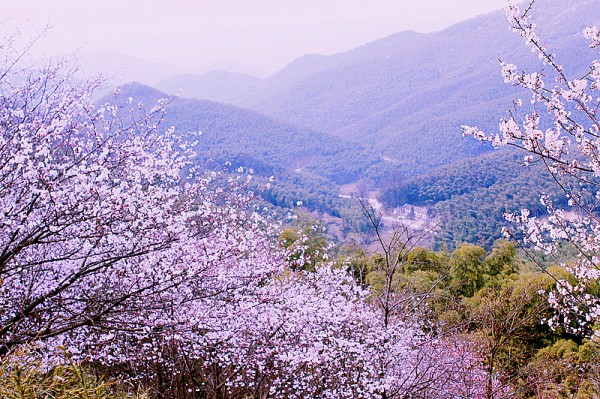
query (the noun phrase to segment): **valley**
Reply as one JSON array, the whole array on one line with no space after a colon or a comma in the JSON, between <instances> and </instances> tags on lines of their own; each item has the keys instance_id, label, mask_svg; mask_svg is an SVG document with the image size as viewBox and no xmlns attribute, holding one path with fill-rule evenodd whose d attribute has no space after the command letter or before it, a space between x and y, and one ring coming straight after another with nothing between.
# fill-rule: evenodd
<instances>
[{"instance_id":1,"label":"valley","mask_svg":"<svg viewBox=\"0 0 600 399\"><path fill-rule=\"evenodd\" d=\"M183 136L187 131L202 131L202 136L195 138L199 169L223 171L252 170L258 187L271 178L270 188L260 193L271 206L291 209L300 200L307 209L342 219L347 231L353 230L347 217L356 218L356 210L348 211L345 208L357 207L350 200L338 197L347 184L370 186L371 198L383 204L384 220L391 224L396 216L391 210L408 204L425 208L434 215L439 234L429 241L436 248L452 248L462 242L476 243L489 249L501 235L505 212L515 212L527 207L543 213L533 188L538 184L538 180L534 180L530 189L521 186L525 180L538 179L544 185L539 169L521 167L523 157L517 151L494 153L489 145L461 138L461 125L476 125L487 132L497 130L498 112L511 107L512 99L523 95L516 89L502 82L499 59L516 62L525 69L538 63L535 56L522 46L519 39L506 28L505 18L501 11L471 19L436 33L401 32L333 56L310 54L297 59L270 77L265 78L216 70L202 75L175 75L154 85L161 91L142 85L125 86L121 96L124 100L130 96L149 104L162 96L170 98L166 108L165 124L176 126ZM549 32L549 44L560 54L586 54L584 40L576 38L586 25L600 20L599 8L585 2L574 5L567 16L558 0L542 1L536 18L541 26L555 27ZM584 73L589 58L573 57L568 65L575 73ZM511 157L509 168L497 166ZM472 209L485 210L483 217ZM489 204L502 204L492 209Z\"/></svg>"}]
</instances>

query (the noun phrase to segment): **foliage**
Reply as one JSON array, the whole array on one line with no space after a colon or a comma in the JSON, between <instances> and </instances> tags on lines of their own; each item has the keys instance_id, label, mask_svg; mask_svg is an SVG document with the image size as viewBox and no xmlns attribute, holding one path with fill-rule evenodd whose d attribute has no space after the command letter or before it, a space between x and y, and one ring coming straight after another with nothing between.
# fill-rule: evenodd
<instances>
[{"instance_id":1,"label":"foliage","mask_svg":"<svg viewBox=\"0 0 600 399\"><path fill-rule=\"evenodd\" d=\"M279 234L278 241L288 252L288 261L293 269L300 270L316 271L317 266L328 260L328 250L330 246L325 235L325 228L318 221L300 217L295 221L294 225L285 229Z\"/></svg>"},{"instance_id":2,"label":"foliage","mask_svg":"<svg viewBox=\"0 0 600 399\"><path fill-rule=\"evenodd\" d=\"M428 325L443 342L447 360L463 345L470 347L470 357L461 357L460 367L465 367L476 358L477 367L464 375L478 379L469 397L496 398L567 397L571 394L584 398L597 396L597 364L598 348L591 342L576 342L563 330L553 331L545 321L553 315L546 296L555 286L555 281L543 272L529 270L519 257L514 244L500 241L487 255L480 246L463 245L451 254L436 252L423 248L405 248L409 251L402 257L399 270L393 281L396 292L411 292L413 298L427 305L419 310L421 323ZM384 289L385 275L380 272L382 256L376 253L370 255L357 251L355 259L347 262L358 276L367 271L367 280L373 284L373 295L379 298ZM477 275L477 284L462 278L466 273ZM564 342L568 342L569 351L553 354ZM456 378L459 374L454 368L452 378ZM430 347L431 355L436 350ZM464 383L461 389L468 389Z\"/></svg>"},{"instance_id":3,"label":"foliage","mask_svg":"<svg viewBox=\"0 0 600 399\"><path fill-rule=\"evenodd\" d=\"M553 344L540 350L529 365L523 371L523 380L529 386L537 386L537 391L530 392L543 397L560 398L569 398L574 397L584 399L596 398L600 393L600 376L598 366L598 357L600 353L597 346L591 343L578 344L574 341L569 339L560 339Z\"/></svg>"},{"instance_id":4,"label":"foliage","mask_svg":"<svg viewBox=\"0 0 600 399\"><path fill-rule=\"evenodd\" d=\"M44 399L48 398L59 399L122 399L147 398L144 394L130 394L115 382L95 377L79 365L71 362L64 365L54 365L50 366L44 365L30 353L20 351L0 361L0 397L7 399Z\"/></svg>"}]
</instances>

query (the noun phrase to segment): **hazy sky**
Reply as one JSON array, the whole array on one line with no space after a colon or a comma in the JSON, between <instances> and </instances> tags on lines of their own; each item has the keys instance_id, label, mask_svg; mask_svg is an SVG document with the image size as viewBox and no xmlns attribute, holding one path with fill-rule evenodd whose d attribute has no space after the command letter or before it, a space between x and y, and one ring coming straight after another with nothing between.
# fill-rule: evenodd
<instances>
[{"instance_id":1,"label":"hazy sky","mask_svg":"<svg viewBox=\"0 0 600 399\"><path fill-rule=\"evenodd\" d=\"M172 0L0 0L0 21L4 22L1 31L5 34L11 27L18 26L25 37L47 25L51 25L52 29L38 47L48 55L80 49L84 52L112 50L133 55L147 60L166 62L181 65L211 65L223 60L234 60L268 73L280 68L298 56L308 53L330 54L347 50L389 34L405 30L428 32L442 29L462 20L501 8L506 4L505 0Z\"/></svg>"}]
</instances>

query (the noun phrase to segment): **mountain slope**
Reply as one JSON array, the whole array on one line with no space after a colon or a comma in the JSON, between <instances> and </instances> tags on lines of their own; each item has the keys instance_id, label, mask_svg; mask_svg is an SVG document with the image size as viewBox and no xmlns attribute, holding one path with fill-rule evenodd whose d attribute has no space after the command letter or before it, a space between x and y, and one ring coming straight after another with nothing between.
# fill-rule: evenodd
<instances>
[{"instance_id":1,"label":"mountain slope","mask_svg":"<svg viewBox=\"0 0 600 399\"><path fill-rule=\"evenodd\" d=\"M528 68L539 63L524 45L521 38L511 32L502 10L463 22L442 31L428 34L401 32L346 52L330 56L310 55L301 57L270 78L256 81L251 86L233 85L219 95L203 92L206 97L230 102L318 132L330 134L359 143L373 153L395 159L402 170L409 175L420 173L455 160L481 154L485 147L471 141L460 139L461 124L475 124L486 130L496 130L499 115L510 106L510 99L523 94L504 84L500 75L500 59ZM546 38L551 49L559 55L559 61L577 74L583 73L590 58L586 43L581 34L585 26L600 22L600 0L537 0L532 15L540 27L540 36Z\"/></svg>"},{"instance_id":2,"label":"mountain slope","mask_svg":"<svg viewBox=\"0 0 600 399\"><path fill-rule=\"evenodd\" d=\"M252 168L257 176L268 177L272 176L286 184L294 186L293 190L298 190L300 186L307 185L305 191L310 194L311 189L318 192L324 192L331 197L337 196L337 184L343 184L356 180L373 169L385 174L387 166L379 157L373 156L361 146L341 140L336 137L297 127L271 117L249 110L205 100L188 99L171 96L144 85L134 83L121 87L118 97L103 99L117 104L126 104L132 96L134 103L141 102L149 106L161 98L168 98L163 126L176 126L176 132L195 144L198 166L202 168L234 171L240 167L246 170ZM200 136L186 133L202 131Z\"/></svg>"},{"instance_id":3,"label":"mountain slope","mask_svg":"<svg viewBox=\"0 0 600 399\"><path fill-rule=\"evenodd\" d=\"M538 61L522 43L521 39L510 31L502 10L463 22L443 31L429 34L402 32L346 52L328 57L302 57L259 86L252 95L242 93L235 103L320 131L335 132L401 103L406 97L422 91L452 91L452 96L474 105L479 103L478 96L496 95L503 84L499 71L499 59L517 63L526 67ZM535 3L533 14L541 27L540 33L558 53L564 55L560 60L580 66L584 60L574 56L578 51L587 52L581 33L586 26L600 21L600 0L540 0ZM431 96L428 103L439 103L438 98ZM456 82L472 82L467 86ZM437 111L442 114L444 109Z\"/></svg>"}]
</instances>

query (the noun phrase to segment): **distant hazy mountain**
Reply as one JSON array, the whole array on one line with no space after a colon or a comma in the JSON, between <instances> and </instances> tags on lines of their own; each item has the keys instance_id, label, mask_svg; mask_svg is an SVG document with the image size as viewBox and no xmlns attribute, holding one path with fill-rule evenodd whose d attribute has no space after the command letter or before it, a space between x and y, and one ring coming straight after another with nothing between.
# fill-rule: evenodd
<instances>
[{"instance_id":1,"label":"distant hazy mountain","mask_svg":"<svg viewBox=\"0 0 600 399\"><path fill-rule=\"evenodd\" d=\"M360 143L375 153L397 161L405 173L412 174L462 158L479 154L483 148L470 140L460 140L460 125L475 124L486 129L495 129L499 118L514 96L521 94L503 83L500 73L499 58L526 67L538 63L518 36L510 31L503 12L499 11L460 23L443 31L427 34L401 32L343 53L330 56L308 55L298 59L268 79L252 80L233 74L221 73L188 80L186 95L227 102L252 109L312 130L335 135ZM553 52L559 53L559 61L578 72L584 72L589 52L581 33L586 26L600 22L600 0L537 0L534 5L533 16ZM183 87L187 84L181 78L176 84Z\"/></svg>"},{"instance_id":2,"label":"distant hazy mountain","mask_svg":"<svg viewBox=\"0 0 600 399\"><path fill-rule=\"evenodd\" d=\"M220 79L220 74L231 74L231 76L240 76L234 82L242 83L241 78L254 79L253 75L259 76L261 72L234 61L223 61L210 66L202 65L183 67L165 63L152 62L133 56L112 51L99 51L95 52L85 52L78 54L80 68L83 75L88 77L101 72L114 87L134 81L153 86L159 87L169 94L174 94L187 87L197 77L207 73L204 83L213 84ZM188 97L206 97L193 92L188 93ZM217 90L208 91L212 95L219 94ZM159 84L164 81L171 82L164 85ZM195 85L201 87L201 82ZM186 82L181 85L177 82Z\"/></svg>"},{"instance_id":3,"label":"distant hazy mountain","mask_svg":"<svg viewBox=\"0 0 600 399\"><path fill-rule=\"evenodd\" d=\"M236 101L239 92L248 90L257 85L260 80L259 78L244 74L219 70L217 71L211 71L201 75L193 74L181 74L162 81L153 86L169 94L176 95L189 98L208 99L215 101L227 103L232 103Z\"/></svg>"},{"instance_id":4,"label":"distant hazy mountain","mask_svg":"<svg viewBox=\"0 0 600 399\"><path fill-rule=\"evenodd\" d=\"M489 245L496 238L508 205L533 208L539 203L538 188L549 193L540 172L520 169L517 154L509 168L493 166L507 163L504 154L477 157L491 148L461 137L461 125L468 124L495 131L499 119L510 106L512 98L528 94L503 83L498 59L517 64L520 68L539 70L539 62L518 36L510 31L502 10L463 22L440 32L425 34L401 32L341 54L303 56L269 78L261 79L242 74L221 71L194 75L179 74L157 85L172 94L183 88L183 95L203 100L171 97L165 124L176 126L180 133L202 130L197 146L198 164L215 169L231 162L230 168L253 167L259 176L276 175L284 192L270 193L268 197L278 204L290 204L289 198L311 199L316 193L320 196L313 204L327 208L337 192L338 185L364 178L372 178L394 203L410 197L411 190L419 193L416 200L435 207L446 230L440 242L450 244L466 241ZM586 25L600 24L600 0L536 0L533 12L540 34L573 78L582 76L594 54L581 34ZM130 85L123 88L123 96L148 103L164 94L142 85ZM471 173L474 168L484 174Z\"/></svg>"},{"instance_id":5,"label":"distant hazy mountain","mask_svg":"<svg viewBox=\"0 0 600 399\"><path fill-rule=\"evenodd\" d=\"M183 72L183 68L170 64L149 62L136 57L111 51L104 51L100 52L88 52L80 54L80 60L81 70L87 75L93 75L102 72L109 80L109 82L116 86L133 81L137 81L146 84L154 84L166 78Z\"/></svg>"}]
</instances>

